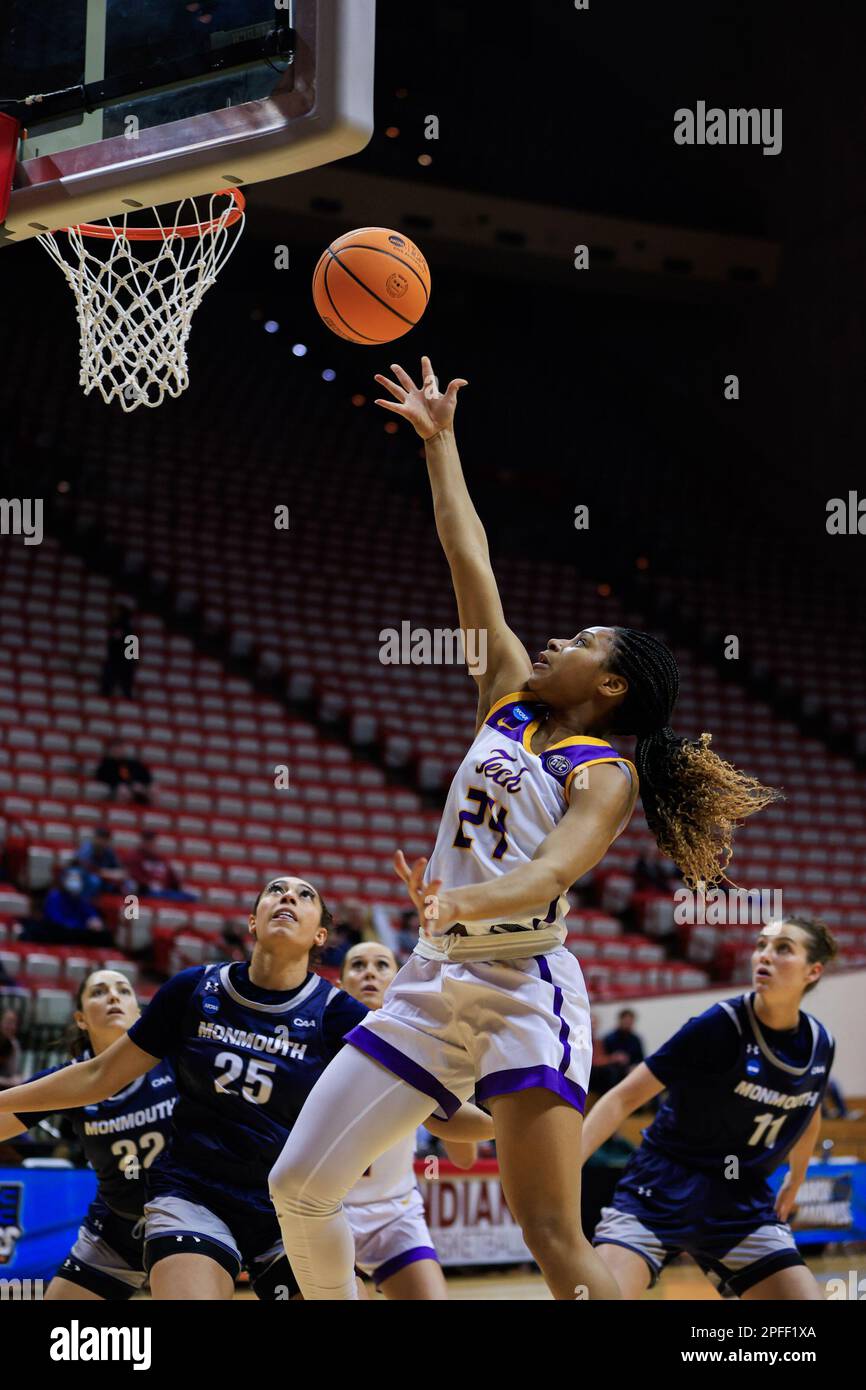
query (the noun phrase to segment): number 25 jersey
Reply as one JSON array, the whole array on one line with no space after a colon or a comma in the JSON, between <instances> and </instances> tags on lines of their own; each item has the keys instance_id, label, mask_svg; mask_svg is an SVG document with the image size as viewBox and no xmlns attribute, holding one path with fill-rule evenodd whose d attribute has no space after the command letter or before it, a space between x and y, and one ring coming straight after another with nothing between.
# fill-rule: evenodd
<instances>
[{"instance_id":1,"label":"number 25 jersey","mask_svg":"<svg viewBox=\"0 0 866 1390\"><path fill-rule=\"evenodd\" d=\"M187 1168L199 1179L242 1194L255 1194L268 1206L268 1175L313 1085L341 1046L344 1034L366 1016L367 1008L314 973L295 991L269 991L253 985L245 962L192 967L179 973L158 991L144 1015L128 1032L133 1043L152 1055L169 1057L176 1073L179 1098L174 1114L170 1162L174 1168Z\"/></svg>"}]
</instances>

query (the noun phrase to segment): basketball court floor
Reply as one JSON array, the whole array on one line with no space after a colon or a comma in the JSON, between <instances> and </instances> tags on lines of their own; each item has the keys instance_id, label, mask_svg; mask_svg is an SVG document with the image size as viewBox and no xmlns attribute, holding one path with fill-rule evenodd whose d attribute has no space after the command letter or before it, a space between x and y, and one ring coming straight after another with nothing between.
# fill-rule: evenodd
<instances>
[{"instance_id":1,"label":"basketball court floor","mask_svg":"<svg viewBox=\"0 0 866 1390\"><path fill-rule=\"evenodd\" d=\"M449 1298L454 1301L549 1301L551 1297L540 1275L528 1266L499 1271L446 1274ZM695 1264L686 1256L667 1269L663 1278L655 1288L644 1295L644 1299L668 1301L723 1301ZM857 1287L862 1280L866 1289L866 1243L839 1246L834 1252L806 1258L825 1296L827 1280L842 1279L846 1288ZM254 1297L248 1289L238 1288L235 1299L247 1300ZM372 1285L367 1285L371 1299L378 1297Z\"/></svg>"},{"instance_id":2,"label":"basketball court floor","mask_svg":"<svg viewBox=\"0 0 866 1390\"><path fill-rule=\"evenodd\" d=\"M450 1299L457 1301L486 1300L505 1300L526 1301L549 1300L550 1296L539 1274L525 1269L499 1273L451 1276L447 1280ZM656 1288L644 1295L645 1299L678 1301L721 1301L720 1296L698 1268L687 1257L668 1268ZM836 1253L812 1257L807 1261L823 1291L828 1278L841 1278L849 1285L849 1270L856 1270L854 1285L866 1276L866 1245L839 1247Z\"/></svg>"}]
</instances>

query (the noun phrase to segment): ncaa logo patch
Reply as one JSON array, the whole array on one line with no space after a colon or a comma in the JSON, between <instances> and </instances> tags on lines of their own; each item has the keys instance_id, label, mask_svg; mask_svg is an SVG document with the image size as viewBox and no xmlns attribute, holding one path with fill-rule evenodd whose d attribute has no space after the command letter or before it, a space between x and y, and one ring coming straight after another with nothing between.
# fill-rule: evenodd
<instances>
[{"instance_id":1,"label":"ncaa logo patch","mask_svg":"<svg viewBox=\"0 0 866 1390\"><path fill-rule=\"evenodd\" d=\"M569 758L561 754L553 754L545 759L545 765L550 772L559 775L566 775L573 769Z\"/></svg>"},{"instance_id":2,"label":"ncaa logo patch","mask_svg":"<svg viewBox=\"0 0 866 1390\"><path fill-rule=\"evenodd\" d=\"M520 705L515 705L512 712L515 718L516 719L521 722L528 722L531 718L531 714Z\"/></svg>"},{"instance_id":3,"label":"ncaa logo patch","mask_svg":"<svg viewBox=\"0 0 866 1390\"><path fill-rule=\"evenodd\" d=\"M17 1244L23 1233L21 1225L21 1210L23 1195L23 1183L0 1183L0 1266L4 1266L12 1262Z\"/></svg>"},{"instance_id":4,"label":"ncaa logo patch","mask_svg":"<svg viewBox=\"0 0 866 1390\"><path fill-rule=\"evenodd\" d=\"M760 1061L757 1059L749 1058L746 1063L746 1073L751 1076L759 1075L761 1070Z\"/></svg>"},{"instance_id":5,"label":"ncaa logo patch","mask_svg":"<svg viewBox=\"0 0 866 1390\"><path fill-rule=\"evenodd\" d=\"M204 998L202 1001L202 1009L205 1013L213 1015L219 1012L220 1004L218 1000L213 998Z\"/></svg>"}]
</instances>

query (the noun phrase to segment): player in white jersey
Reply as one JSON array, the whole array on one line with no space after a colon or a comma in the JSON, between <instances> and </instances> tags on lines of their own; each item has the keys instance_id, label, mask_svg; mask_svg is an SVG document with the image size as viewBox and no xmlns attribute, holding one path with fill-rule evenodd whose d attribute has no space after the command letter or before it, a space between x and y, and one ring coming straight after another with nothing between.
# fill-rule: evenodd
<instances>
[{"instance_id":1,"label":"player in white jersey","mask_svg":"<svg viewBox=\"0 0 866 1390\"><path fill-rule=\"evenodd\" d=\"M422 358L423 388L395 364L396 381L376 377L393 399L376 402L410 422L424 440L437 529L451 572L462 630L485 638L473 646L487 657L470 670L478 686L476 737L452 783L427 877L423 858L410 869L400 853L395 860L424 924L417 948L392 983L383 1007L346 1036L348 1045L318 1080L270 1177L271 1191L291 1263L305 1299L354 1299L353 1240L340 1202L366 1168L425 1119L432 1098L446 1120L472 1092L492 1113L505 1198L555 1298L617 1298L619 1287L581 1230L579 1165L583 1111L591 1061L589 1006L580 966L564 946L567 890L601 859L632 813L640 782L644 813L661 849L677 863L689 883L718 881L728 860L733 826L776 796L716 757L705 734L695 742L676 737L669 724L679 685L675 658L659 639L631 628L587 626L571 637L552 638L534 663L505 620L484 531L466 487L452 428L460 379L440 393L428 358ZM607 739L620 733L637 735L635 767Z\"/></svg>"},{"instance_id":2,"label":"player in white jersey","mask_svg":"<svg viewBox=\"0 0 866 1390\"><path fill-rule=\"evenodd\" d=\"M414 1171L416 1134L412 1132L378 1157L342 1201L355 1241L355 1267L371 1279L386 1298L401 1300L447 1300L447 1288L428 1226ZM377 942L361 942L348 950L341 967L340 986L372 1011L382 1007L385 992L399 969L391 949ZM475 1140L459 1140L448 1134L449 1126L430 1118L424 1123L431 1133L444 1137L447 1156L459 1168L471 1168L478 1154ZM462 1107L458 1120L480 1138L493 1138L492 1120L476 1107L468 1104ZM450 1121L452 1131L457 1119Z\"/></svg>"}]
</instances>

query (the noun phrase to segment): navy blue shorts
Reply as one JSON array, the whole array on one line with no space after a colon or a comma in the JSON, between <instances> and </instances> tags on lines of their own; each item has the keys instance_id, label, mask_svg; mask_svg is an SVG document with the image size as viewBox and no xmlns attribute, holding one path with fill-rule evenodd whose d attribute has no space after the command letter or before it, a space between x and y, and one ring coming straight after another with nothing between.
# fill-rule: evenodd
<instances>
[{"instance_id":1,"label":"navy blue shorts","mask_svg":"<svg viewBox=\"0 0 866 1390\"><path fill-rule=\"evenodd\" d=\"M87 1211L70 1254L57 1271L57 1276L86 1289L108 1301L126 1301L147 1282L144 1266L144 1219L120 1216L111 1210L98 1194Z\"/></svg>"},{"instance_id":2,"label":"navy blue shorts","mask_svg":"<svg viewBox=\"0 0 866 1390\"><path fill-rule=\"evenodd\" d=\"M664 1266L681 1253L689 1254L720 1291L738 1296L778 1270L803 1264L789 1225L780 1221L774 1210L774 1194L764 1179L727 1180L691 1169L644 1145L631 1157L609 1205L603 1209L592 1244L613 1243L634 1251L643 1257L650 1269L652 1288Z\"/></svg>"},{"instance_id":3,"label":"navy blue shorts","mask_svg":"<svg viewBox=\"0 0 866 1390\"><path fill-rule=\"evenodd\" d=\"M288 1300L300 1291L284 1251L280 1228L268 1194L256 1194L246 1201L236 1188L229 1191L202 1181L196 1174L164 1158L147 1173L148 1200L145 1205L145 1267L149 1272L158 1261L178 1253L202 1254L218 1262L235 1280L242 1269L247 1269L253 1291L262 1300Z\"/></svg>"}]
</instances>

